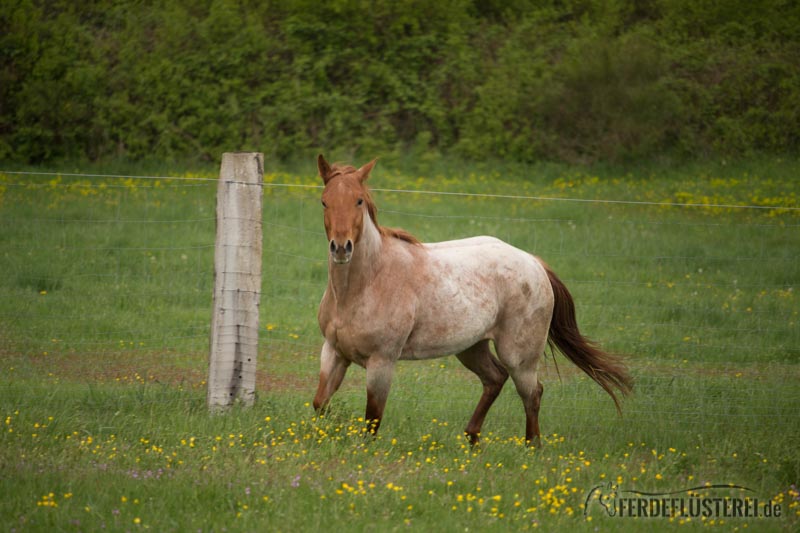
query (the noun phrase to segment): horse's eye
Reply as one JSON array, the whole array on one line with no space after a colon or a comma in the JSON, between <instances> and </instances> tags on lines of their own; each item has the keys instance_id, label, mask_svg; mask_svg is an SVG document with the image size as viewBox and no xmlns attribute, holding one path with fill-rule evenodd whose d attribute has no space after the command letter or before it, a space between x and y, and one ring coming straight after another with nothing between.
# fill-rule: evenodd
<instances>
[{"instance_id":1,"label":"horse's eye","mask_svg":"<svg viewBox=\"0 0 800 533\"><path fill-rule=\"evenodd\" d=\"M321 201L321 203L323 207L323 208L327 208L328 207L326 203L323 201Z\"/></svg>"},{"instance_id":2,"label":"horse's eye","mask_svg":"<svg viewBox=\"0 0 800 533\"><path fill-rule=\"evenodd\" d=\"M364 200L361 198L359 198L357 203L357 207L358 205L359 207L363 205Z\"/></svg>"}]
</instances>

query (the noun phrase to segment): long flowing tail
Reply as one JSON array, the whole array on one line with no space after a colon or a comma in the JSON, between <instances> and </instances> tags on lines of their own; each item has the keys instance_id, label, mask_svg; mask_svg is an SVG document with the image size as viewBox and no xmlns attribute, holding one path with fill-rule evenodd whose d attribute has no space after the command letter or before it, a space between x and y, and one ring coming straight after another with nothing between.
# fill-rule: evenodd
<instances>
[{"instance_id":1,"label":"long flowing tail","mask_svg":"<svg viewBox=\"0 0 800 533\"><path fill-rule=\"evenodd\" d=\"M603 388L613 399L617 409L621 413L620 403L614 389L627 396L632 390L633 381L622 359L618 356L604 352L593 342L582 335L577 324L573 299L565 285L547 265L542 262L550 281L554 294L554 309L549 331L548 342L552 349L553 345L570 360Z\"/></svg>"}]
</instances>

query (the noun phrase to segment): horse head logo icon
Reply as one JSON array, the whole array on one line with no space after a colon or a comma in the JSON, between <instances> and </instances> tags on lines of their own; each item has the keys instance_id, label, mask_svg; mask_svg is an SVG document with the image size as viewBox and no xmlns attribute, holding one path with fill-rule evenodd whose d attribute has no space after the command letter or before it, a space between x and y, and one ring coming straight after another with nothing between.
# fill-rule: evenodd
<instances>
[{"instance_id":1,"label":"horse head logo icon","mask_svg":"<svg viewBox=\"0 0 800 533\"><path fill-rule=\"evenodd\" d=\"M609 482L595 486L589 492L586 499L584 507L584 517L589 516L589 506L592 501L597 501L605 510L609 516L615 516L617 511L616 509L615 502L617 495L618 486L609 481Z\"/></svg>"}]
</instances>

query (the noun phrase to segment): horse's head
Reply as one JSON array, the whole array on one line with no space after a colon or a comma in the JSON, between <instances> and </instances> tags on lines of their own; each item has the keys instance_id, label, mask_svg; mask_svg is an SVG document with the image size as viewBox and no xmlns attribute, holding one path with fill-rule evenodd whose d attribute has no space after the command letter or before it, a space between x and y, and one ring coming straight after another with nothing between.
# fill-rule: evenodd
<instances>
[{"instance_id":1,"label":"horse's head","mask_svg":"<svg viewBox=\"0 0 800 533\"><path fill-rule=\"evenodd\" d=\"M318 157L318 169L325 186L322 196L322 204L324 208L324 223L329 244L329 249L333 262L337 264L346 264L350 262L355 247L361 238L365 217L374 206L365 183L376 161L376 159L357 169L351 166L329 165L321 153Z\"/></svg>"}]
</instances>

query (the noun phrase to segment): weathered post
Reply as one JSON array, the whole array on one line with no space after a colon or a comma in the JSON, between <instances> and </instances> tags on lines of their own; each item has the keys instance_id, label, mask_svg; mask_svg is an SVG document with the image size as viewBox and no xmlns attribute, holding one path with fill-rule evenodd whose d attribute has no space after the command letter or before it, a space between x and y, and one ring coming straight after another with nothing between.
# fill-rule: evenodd
<instances>
[{"instance_id":1,"label":"weathered post","mask_svg":"<svg viewBox=\"0 0 800 533\"><path fill-rule=\"evenodd\" d=\"M211 325L207 402L209 410L222 410L238 400L245 405L253 405L255 398L255 386L259 323L259 308L261 284L263 154L253 152L223 153L217 192L215 266L215 276Z\"/></svg>"}]
</instances>

